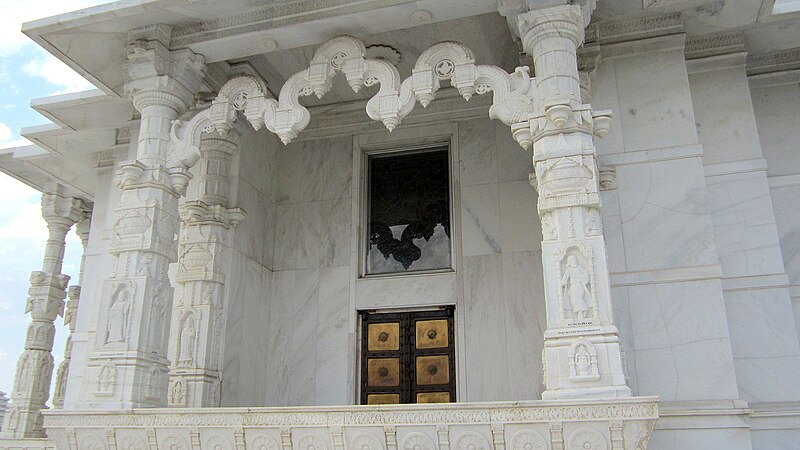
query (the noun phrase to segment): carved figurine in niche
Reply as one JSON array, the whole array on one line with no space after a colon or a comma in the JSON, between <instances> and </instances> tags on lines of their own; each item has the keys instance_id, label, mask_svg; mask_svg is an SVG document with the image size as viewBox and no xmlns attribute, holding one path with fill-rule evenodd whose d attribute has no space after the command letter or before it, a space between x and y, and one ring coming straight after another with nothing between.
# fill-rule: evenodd
<instances>
[{"instance_id":1,"label":"carved figurine in niche","mask_svg":"<svg viewBox=\"0 0 800 450\"><path fill-rule=\"evenodd\" d=\"M169 404L177 405L181 405L185 404L186 394L186 387L185 382L183 378L177 378L174 382L170 389L168 399Z\"/></svg>"},{"instance_id":2,"label":"carved figurine in niche","mask_svg":"<svg viewBox=\"0 0 800 450\"><path fill-rule=\"evenodd\" d=\"M587 271L579 264L575 255L568 255L566 264L560 284L564 287L565 294L569 299L574 318L581 319L587 319L589 310L588 299L590 294L587 285L590 280Z\"/></svg>"},{"instance_id":3,"label":"carved figurine in niche","mask_svg":"<svg viewBox=\"0 0 800 450\"><path fill-rule=\"evenodd\" d=\"M590 356L585 346L581 345L577 347L575 355L575 362L576 372L578 376L585 376L590 374L591 365L590 360Z\"/></svg>"},{"instance_id":4,"label":"carved figurine in niche","mask_svg":"<svg viewBox=\"0 0 800 450\"><path fill-rule=\"evenodd\" d=\"M166 304L165 294L163 290L159 290L158 294L154 296L151 306L150 328L148 338L148 344L151 349L156 352L161 352L162 339L164 324Z\"/></svg>"},{"instance_id":5,"label":"carved figurine in niche","mask_svg":"<svg viewBox=\"0 0 800 450\"><path fill-rule=\"evenodd\" d=\"M597 209L593 208L589 210L586 231L587 236L597 236L602 234L602 226L601 222L600 215Z\"/></svg>"},{"instance_id":6,"label":"carved figurine in niche","mask_svg":"<svg viewBox=\"0 0 800 450\"><path fill-rule=\"evenodd\" d=\"M117 289L108 313L107 324L107 332L106 343L125 342L127 339L127 327L131 304L130 293L126 284L121 284Z\"/></svg>"},{"instance_id":7,"label":"carved figurine in niche","mask_svg":"<svg viewBox=\"0 0 800 450\"><path fill-rule=\"evenodd\" d=\"M194 356L193 352L196 333L193 321L191 315L185 319L183 328L180 335L180 340L179 363L186 365L191 365L193 362Z\"/></svg>"},{"instance_id":8,"label":"carved figurine in niche","mask_svg":"<svg viewBox=\"0 0 800 450\"><path fill-rule=\"evenodd\" d=\"M113 394L116 374L116 369L112 362L108 362L102 366L98 375L97 388L97 394L104 394L108 395Z\"/></svg>"},{"instance_id":9,"label":"carved figurine in niche","mask_svg":"<svg viewBox=\"0 0 800 450\"><path fill-rule=\"evenodd\" d=\"M20 392L24 391L28 384L30 376L30 358L27 354L19 361L19 370L17 378L17 391Z\"/></svg>"}]
</instances>

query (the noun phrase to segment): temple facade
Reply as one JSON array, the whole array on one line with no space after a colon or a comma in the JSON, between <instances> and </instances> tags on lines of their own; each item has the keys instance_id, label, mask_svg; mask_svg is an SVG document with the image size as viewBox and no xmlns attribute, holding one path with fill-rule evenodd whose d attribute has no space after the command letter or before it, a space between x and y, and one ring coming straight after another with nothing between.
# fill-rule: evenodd
<instances>
[{"instance_id":1,"label":"temple facade","mask_svg":"<svg viewBox=\"0 0 800 450\"><path fill-rule=\"evenodd\" d=\"M41 268L31 273L29 297L19 301L31 319L0 434L0 449L117 450L496 450L787 449L800 443L800 156L800 9L793 1L593 0L292 0L268 2L123 1L25 24L22 32L95 84L96 90L32 100L32 106L53 122L22 131L35 144L2 152L0 170L40 190L49 236ZM85 249L79 274L62 274L65 235L74 227ZM53 348L55 332L68 334L66 349ZM53 353L63 351L63 361L55 368Z\"/></svg>"}]
</instances>

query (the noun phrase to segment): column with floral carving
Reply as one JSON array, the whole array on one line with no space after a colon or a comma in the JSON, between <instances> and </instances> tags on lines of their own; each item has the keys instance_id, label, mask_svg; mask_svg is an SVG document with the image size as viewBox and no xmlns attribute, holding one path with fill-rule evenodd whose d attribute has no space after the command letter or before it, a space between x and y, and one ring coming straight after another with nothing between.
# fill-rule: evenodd
<instances>
[{"instance_id":1,"label":"column with floral carving","mask_svg":"<svg viewBox=\"0 0 800 450\"><path fill-rule=\"evenodd\" d=\"M64 314L64 302L69 276L61 274L67 232L79 219L83 211L83 203L80 199L62 196L58 193L45 193L42 198L42 214L48 225L48 237L41 271L33 271L30 278L29 296L27 300L25 311L30 314L32 320L27 331L24 350L17 364L14 388L11 394L12 404L6 416L3 428L5 436L16 438L34 438L43 436L41 410L45 408L49 397L53 366L52 352L55 334L55 318Z\"/></svg>"},{"instance_id":2,"label":"column with floral carving","mask_svg":"<svg viewBox=\"0 0 800 450\"><path fill-rule=\"evenodd\" d=\"M99 304L99 319L93 350L89 353L82 388L82 407L122 408L164 406L166 402L167 375L169 364L167 357L167 338L173 291L167 273L169 264L177 260L176 239L179 228L178 198L182 195L191 176L185 167L171 164L170 129L173 121L194 104L194 97L201 85L204 71L203 57L187 49L172 51L157 39L140 39L129 45L127 58L125 88L141 116L135 160L120 162L116 180L122 194L116 209L109 252L116 257L111 273L104 283Z\"/></svg>"},{"instance_id":3,"label":"column with floral carving","mask_svg":"<svg viewBox=\"0 0 800 450\"><path fill-rule=\"evenodd\" d=\"M544 399L567 398L613 398L630 396L631 392L626 384L617 329L613 319L606 251L602 228L598 175L593 135L604 136L610 125L610 112L592 110L591 106L582 102L576 50L581 45L592 2L582 5L551 6L521 14L518 19L519 32L526 52L532 56L536 73L534 93L534 112L530 120L530 137L533 144L534 173L531 182L539 193L538 208L543 230L542 252L547 312L547 327L542 358L545 370Z\"/></svg>"},{"instance_id":4,"label":"column with floral carving","mask_svg":"<svg viewBox=\"0 0 800 450\"><path fill-rule=\"evenodd\" d=\"M53 400L53 405L55 409L63 408L66 387L72 353L72 336L75 330L82 283L90 228L92 215L90 210L83 213L76 226L76 232L81 241L83 250L79 269L78 284L69 287L67 293L68 298L64 315L64 325L68 327L70 333L66 341L64 354L64 358L60 364L57 372Z\"/></svg>"},{"instance_id":5,"label":"column with floral carving","mask_svg":"<svg viewBox=\"0 0 800 450\"><path fill-rule=\"evenodd\" d=\"M201 137L199 148L201 153L197 183L198 199L184 202L181 212L182 224L178 263L177 282L180 288L173 307L170 346L171 367L168 400L170 406L202 407L219 405L221 384L221 349L225 307L225 275L229 262L229 253L234 228L246 215L242 209L229 207L229 171L237 146L238 135L235 129L220 135L210 127Z\"/></svg>"}]
</instances>

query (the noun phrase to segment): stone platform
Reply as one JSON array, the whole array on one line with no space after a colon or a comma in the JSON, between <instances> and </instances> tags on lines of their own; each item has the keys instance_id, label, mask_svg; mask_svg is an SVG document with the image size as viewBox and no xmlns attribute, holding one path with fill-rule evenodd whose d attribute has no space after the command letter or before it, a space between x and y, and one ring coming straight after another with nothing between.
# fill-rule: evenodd
<instances>
[{"instance_id":1,"label":"stone platform","mask_svg":"<svg viewBox=\"0 0 800 450\"><path fill-rule=\"evenodd\" d=\"M244 450L248 449L265 450L320 450L331 449L386 450L409 449L419 450L480 449L560 449L629 450L645 448L658 416L657 397L635 397L608 401L544 401L358 406L263 408L143 409L120 411L76 411L54 410L44 412L44 427L58 450Z\"/></svg>"}]
</instances>

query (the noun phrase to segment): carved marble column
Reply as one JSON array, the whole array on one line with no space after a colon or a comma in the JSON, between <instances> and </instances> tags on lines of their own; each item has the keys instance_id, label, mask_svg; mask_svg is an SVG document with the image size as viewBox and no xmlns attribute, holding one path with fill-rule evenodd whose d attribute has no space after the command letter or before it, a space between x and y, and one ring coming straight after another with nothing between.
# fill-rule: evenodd
<instances>
[{"instance_id":1,"label":"carved marble column","mask_svg":"<svg viewBox=\"0 0 800 450\"><path fill-rule=\"evenodd\" d=\"M234 228L244 218L245 212L238 208L229 208L229 171L232 159L237 149L237 132L232 130L221 136L214 131L202 134L199 148L202 156L199 162L198 187L198 199L185 202L181 212L182 225L178 264L177 282L181 287L173 307L170 346L171 365L168 398L169 405L194 407L219 406L221 383L221 350L226 296L224 291L225 269L229 264L229 254Z\"/></svg>"},{"instance_id":2,"label":"carved marble column","mask_svg":"<svg viewBox=\"0 0 800 450\"><path fill-rule=\"evenodd\" d=\"M116 181L121 191L120 201L115 214L110 251L116 257L111 273L103 285L99 316L93 351L89 354L83 383L82 406L112 408L165 406L168 366L166 340L173 291L167 273L169 264L177 259L176 244L179 223L178 200L190 178L188 170L180 165L172 166L174 155L170 153L170 130L172 121L194 104L194 96L201 85L204 69L203 58L189 50L170 51L159 40L138 40L128 46L125 87L141 117L136 160L120 163Z\"/></svg>"},{"instance_id":3,"label":"carved marble column","mask_svg":"<svg viewBox=\"0 0 800 450\"><path fill-rule=\"evenodd\" d=\"M92 216L90 210L83 213L76 226L76 232L81 241L83 249L83 253L80 264L78 280L78 284L69 287L67 294L68 298L64 315L64 325L68 327L70 334L67 338L64 353L64 358L60 364L57 371L56 380L53 398L53 404L54 408L58 409L63 407L65 392L72 352L72 336L75 331L81 288L82 285L86 253Z\"/></svg>"},{"instance_id":4,"label":"carved marble column","mask_svg":"<svg viewBox=\"0 0 800 450\"><path fill-rule=\"evenodd\" d=\"M42 270L31 272L29 294L25 311L30 314L32 320L27 332L24 350L17 364L14 388L11 394L12 404L5 419L3 436L17 438L34 438L43 436L40 410L44 409L49 396L53 367L52 351L55 333L54 322L57 316L64 316L64 301L69 276L61 274L65 245L65 238L68 231L79 219L82 213L83 203L80 199L62 196L57 193L45 193L42 198L42 214L47 223L49 233L44 255Z\"/></svg>"},{"instance_id":5,"label":"carved marble column","mask_svg":"<svg viewBox=\"0 0 800 450\"><path fill-rule=\"evenodd\" d=\"M547 312L547 326L542 360L545 370L544 399L571 398L613 398L630 396L631 392L626 383L619 341L612 313L606 251L603 235L598 175L592 135L604 136L610 125L610 112L596 112L582 102L576 50L583 41L587 11L577 4L549 7L521 14L517 22L524 49L533 57L536 74L533 115L530 120L530 132L533 143L535 174L531 181L539 193L538 208L543 230L542 252Z\"/></svg>"}]
</instances>

